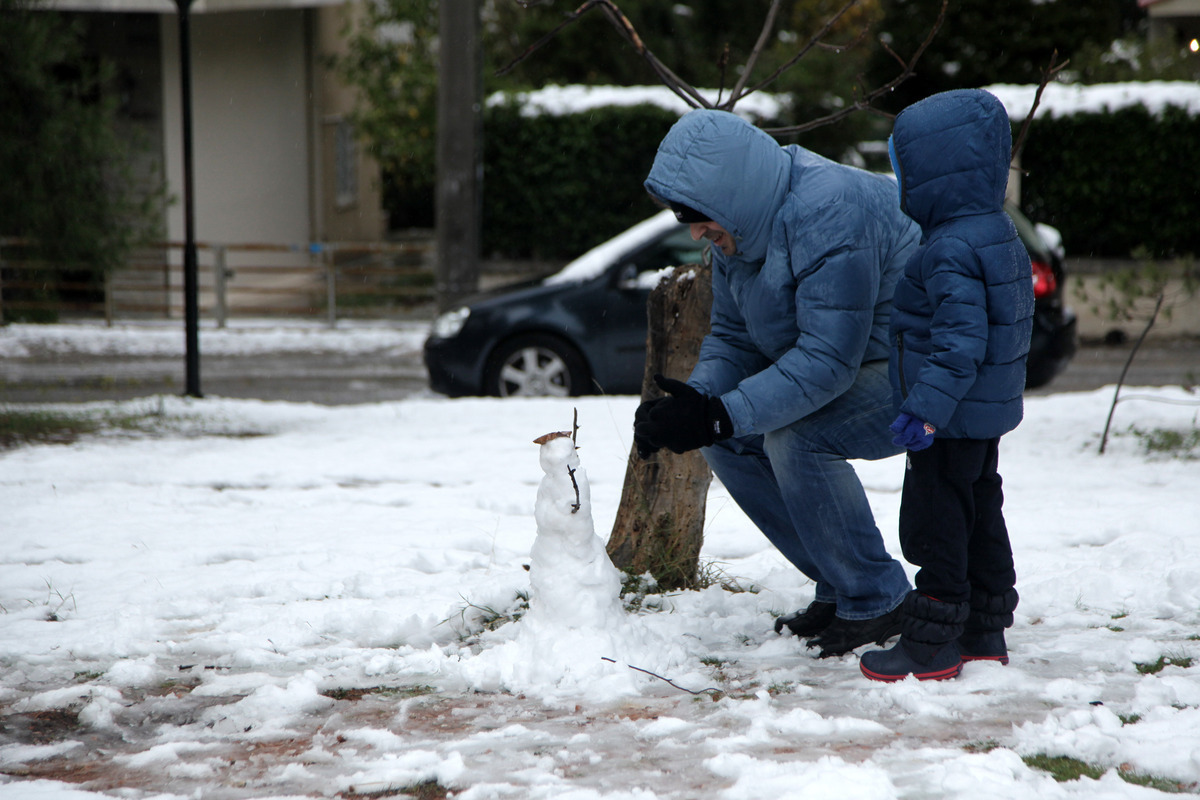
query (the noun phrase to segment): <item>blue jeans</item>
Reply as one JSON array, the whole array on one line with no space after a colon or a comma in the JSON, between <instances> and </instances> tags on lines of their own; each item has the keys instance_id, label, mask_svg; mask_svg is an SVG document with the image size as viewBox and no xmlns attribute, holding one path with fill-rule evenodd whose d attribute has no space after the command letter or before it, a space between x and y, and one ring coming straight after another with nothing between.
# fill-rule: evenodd
<instances>
[{"instance_id":1,"label":"blue jeans","mask_svg":"<svg viewBox=\"0 0 1200 800\"><path fill-rule=\"evenodd\" d=\"M892 443L888 427L895 417L886 360L864 364L850 389L823 408L782 429L758 436L725 440L702 451L713 472L752 521L793 565L816 583L816 600L837 604L837 616L851 620L869 619L889 612L901 603L911 587L901 565L886 551L863 488L848 459L877 460L903 452Z\"/></svg>"}]
</instances>

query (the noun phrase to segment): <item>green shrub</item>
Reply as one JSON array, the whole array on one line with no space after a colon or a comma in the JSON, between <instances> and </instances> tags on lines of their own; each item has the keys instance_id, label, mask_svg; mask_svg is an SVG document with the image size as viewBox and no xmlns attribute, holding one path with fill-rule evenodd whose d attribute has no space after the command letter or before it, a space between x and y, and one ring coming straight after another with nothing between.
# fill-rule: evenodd
<instances>
[{"instance_id":1,"label":"green shrub","mask_svg":"<svg viewBox=\"0 0 1200 800\"><path fill-rule=\"evenodd\" d=\"M1059 228L1068 254L1126 259L1141 246L1156 259L1200 253L1200 189L1195 180L1200 171L1200 116L1192 116L1184 109L1170 105L1157 117L1140 105L1104 113L1089 112L1068 116L1036 118L1030 128L1020 165L1029 172L1022 182L1022 205L1031 218Z\"/></svg>"},{"instance_id":2,"label":"green shrub","mask_svg":"<svg viewBox=\"0 0 1200 800\"><path fill-rule=\"evenodd\" d=\"M657 211L642 185L659 143L679 115L650 105L607 107L570 115L523 117L516 105L490 107L484 119L483 254L520 258L565 259L574 257Z\"/></svg>"}]
</instances>

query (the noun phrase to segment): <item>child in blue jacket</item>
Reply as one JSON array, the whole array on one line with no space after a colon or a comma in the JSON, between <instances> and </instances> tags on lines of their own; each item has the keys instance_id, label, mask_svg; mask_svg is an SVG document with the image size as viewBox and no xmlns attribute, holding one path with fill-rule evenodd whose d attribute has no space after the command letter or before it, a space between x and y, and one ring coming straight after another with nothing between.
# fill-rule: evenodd
<instances>
[{"instance_id":1,"label":"child in blue jacket","mask_svg":"<svg viewBox=\"0 0 1200 800\"><path fill-rule=\"evenodd\" d=\"M1023 414L1022 397L1034 306L1030 260L1003 206L1010 164L1011 133L1008 115L996 97L982 90L957 90L934 95L904 110L897 118L889 144L903 211L922 227L922 243L908 261L894 295L889 370L898 416L891 427L897 444L908 449L899 528L903 556L918 568L914 590L905 598L901 638L891 649L866 652L859 663L863 674L874 680L943 679L958 676L963 662L982 659L1009 662L1003 630L1011 625L1017 601L1012 553L1002 510L1003 497L998 466L999 437L1018 426Z\"/></svg>"}]
</instances>

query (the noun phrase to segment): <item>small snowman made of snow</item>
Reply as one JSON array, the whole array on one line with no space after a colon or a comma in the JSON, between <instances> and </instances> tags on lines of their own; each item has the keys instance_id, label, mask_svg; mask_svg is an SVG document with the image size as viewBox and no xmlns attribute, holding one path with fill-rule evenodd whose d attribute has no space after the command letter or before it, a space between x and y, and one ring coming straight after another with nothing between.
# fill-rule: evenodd
<instances>
[{"instance_id":1,"label":"small snowman made of snow","mask_svg":"<svg viewBox=\"0 0 1200 800\"><path fill-rule=\"evenodd\" d=\"M530 581L531 585L530 609L523 620L530 625L600 629L619 626L626 616L620 600L621 575L607 555L603 541L595 534L591 512L590 490L586 474L582 469L572 434L568 432L552 432L533 441L540 446L539 463L545 474L539 485L535 507L537 535L531 549Z\"/></svg>"}]
</instances>

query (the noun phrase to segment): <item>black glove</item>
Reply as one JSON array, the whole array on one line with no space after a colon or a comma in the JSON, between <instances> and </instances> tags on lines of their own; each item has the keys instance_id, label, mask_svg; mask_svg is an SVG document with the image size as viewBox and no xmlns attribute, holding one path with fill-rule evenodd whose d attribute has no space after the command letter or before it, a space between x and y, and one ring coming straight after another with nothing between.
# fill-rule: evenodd
<instances>
[{"instance_id":1,"label":"black glove","mask_svg":"<svg viewBox=\"0 0 1200 800\"><path fill-rule=\"evenodd\" d=\"M655 383L669 395L646 408L644 421L635 421L635 441L643 440L655 450L664 447L678 454L711 445L715 442L729 438L733 431L732 421L719 398L706 396L684 382L655 375Z\"/></svg>"},{"instance_id":2,"label":"black glove","mask_svg":"<svg viewBox=\"0 0 1200 800\"><path fill-rule=\"evenodd\" d=\"M648 421L650 410L668 399L661 397L642 402L635 412L634 423L634 440L638 455L642 459L647 459L658 451L661 447L651 444L649 440L638 433L638 426Z\"/></svg>"}]
</instances>

